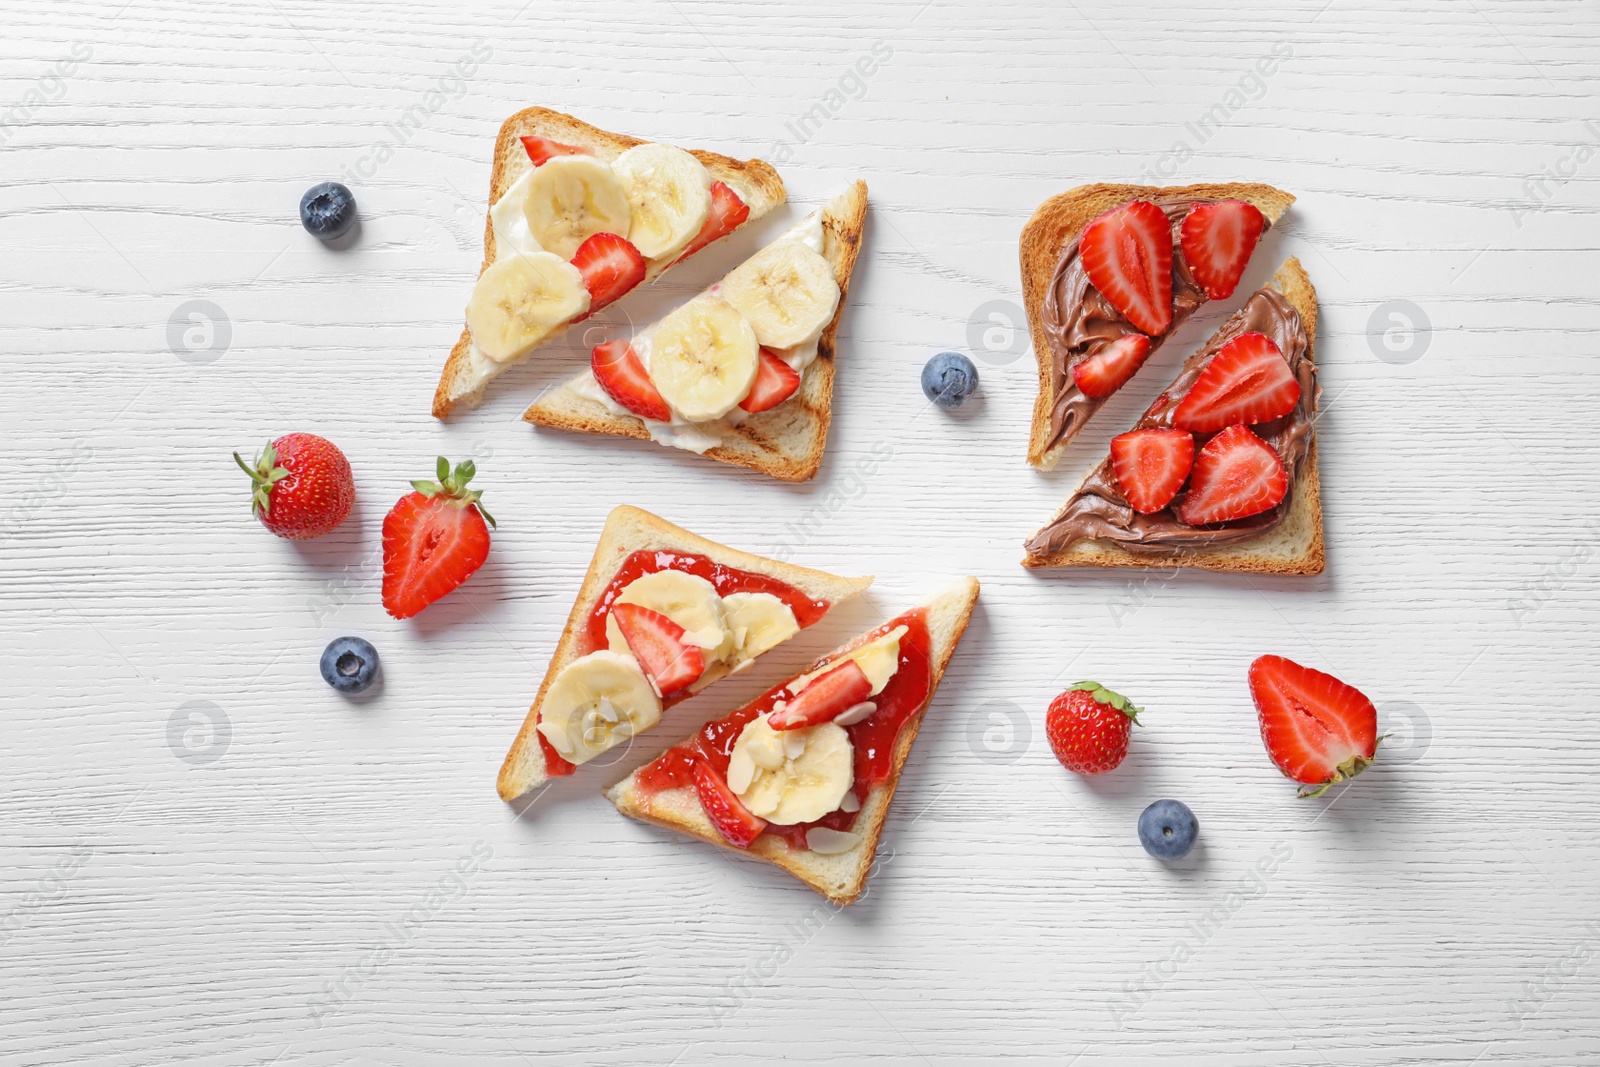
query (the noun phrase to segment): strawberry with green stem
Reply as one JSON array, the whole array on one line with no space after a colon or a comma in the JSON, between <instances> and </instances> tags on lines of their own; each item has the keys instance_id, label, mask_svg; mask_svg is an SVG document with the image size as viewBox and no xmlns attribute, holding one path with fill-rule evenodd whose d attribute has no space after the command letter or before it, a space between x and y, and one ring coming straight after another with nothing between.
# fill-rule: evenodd
<instances>
[{"instance_id":1,"label":"strawberry with green stem","mask_svg":"<svg viewBox=\"0 0 1600 1067\"><path fill-rule=\"evenodd\" d=\"M1328 674L1276 655L1263 655L1250 664L1248 684L1257 709L1263 743L1271 759L1283 774L1301 785L1300 797L1320 796L1330 785L1357 777L1375 760L1378 746L1377 715L1373 702L1356 688Z\"/></svg>"},{"instance_id":2,"label":"strawberry with green stem","mask_svg":"<svg viewBox=\"0 0 1600 1067\"><path fill-rule=\"evenodd\" d=\"M1131 730L1141 710L1121 695L1091 681L1084 681L1070 687L1053 701L1047 713L1046 726L1047 739L1058 760L1069 770L1086 775L1098 775L1115 769L1126 756Z\"/></svg>"},{"instance_id":3,"label":"strawberry with green stem","mask_svg":"<svg viewBox=\"0 0 1600 1067\"><path fill-rule=\"evenodd\" d=\"M482 566L487 559L490 543L489 528L496 524L481 503L481 491L466 488L476 472L474 461L463 461L452 470L444 456L437 459L437 482L413 480L414 491L398 500L383 522L383 568L382 599L386 609L394 618L410 618L458 587Z\"/></svg>"},{"instance_id":4,"label":"strawberry with green stem","mask_svg":"<svg viewBox=\"0 0 1600 1067\"><path fill-rule=\"evenodd\" d=\"M267 444L252 466L236 452L232 456L252 480L252 511L266 528L278 536L296 541L320 537L338 527L348 516L355 498L351 466L342 452L328 440L310 433L289 433Z\"/></svg>"}]
</instances>

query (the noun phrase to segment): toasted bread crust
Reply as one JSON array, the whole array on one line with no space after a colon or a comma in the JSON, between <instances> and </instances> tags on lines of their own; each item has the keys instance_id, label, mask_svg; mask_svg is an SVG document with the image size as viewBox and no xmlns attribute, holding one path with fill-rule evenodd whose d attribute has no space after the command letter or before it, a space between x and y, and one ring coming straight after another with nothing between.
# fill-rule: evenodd
<instances>
[{"instance_id":1,"label":"toasted bread crust","mask_svg":"<svg viewBox=\"0 0 1600 1067\"><path fill-rule=\"evenodd\" d=\"M1165 187L1112 184L1095 184L1078 187L1045 200L1024 227L1018 242L1025 307L1039 375L1039 390L1032 417L1028 462L1043 469L1052 469L1065 451L1071 437L1050 447L1050 416L1055 397L1050 342L1043 325L1043 305L1063 250L1080 236L1085 226L1104 212L1139 198L1239 199L1254 205L1275 225L1295 199L1293 195L1269 185L1257 183L1223 183Z\"/></svg>"},{"instance_id":2,"label":"toasted bread crust","mask_svg":"<svg viewBox=\"0 0 1600 1067\"><path fill-rule=\"evenodd\" d=\"M496 241L488 209L530 164L519 140L523 136L543 136L560 142L593 149L597 155L609 161L627 149L646 142L638 138L602 130L563 113L541 107L530 107L511 115L501 126L496 141L485 215L484 257L479 276L496 260ZM770 165L760 159L742 160L699 149L688 150L718 179L739 193L751 210L748 222L756 220L784 202L786 194L780 177ZM470 356L471 336L465 325L441 374L432 405L432 415L443 419L459 409L474 407L481 401L486 383L519 360L487 367L476 366ZM558 336L554 332L542 344Z\"/></svg>"},{"instance_id":3,"label":"toasted bread crust","mask_svg":"<svg viewBox=\"0 0 1600 1067\"><path fill-rule=\"evenodd\" d=\"M831 414L837 333L860 248L867 206L866 184L859 180L822 209L825 255L841 291L838 309L819 340L818 357L806 371L797 394L773 409L746 417L733 430L736 438L703 453L707 458L756 471L784 481L807 481L817 474L825 449ZM523 419L539 426L585 433L650 440L643 422L630 415L617 415L598 404L573 392L568 384L549 391L525 411Z\"/></svg>"},{"instance_id":4,"label":"toasted bread crust","mask_svg":"<svg viewBox=\"0 0 1600 1067\"><path fill-rule=\"evenodd\" d=\"M1061 553L1029 554L1022 562L1028 568L1079 566L1145 568L1187 567L1214 571L1289 576L1321 574L1326 564L1316 440L1314 439L1297 479L1289 513L1277 527L1246 543L1209 548L1189 549L1158 555L1134 553L1111 542L1096 540L1080 541ZM1284 262L1270 284L1295 308L1304 323L1309 344L1306 356L1315 360L1318 313L1315 290L1298 259L1292 257Z\"/></svg>"},{"instance_id":5,"label":"toasted bread crust","mask_svg":"<svg viewBox=\"0 0 1600 1067\"><path fill-rule=\"evenodd\" d=\"M773 577L833 605L859 594L871 584L872 578L845 578L727 547L672 524L642 509L624 505L612 509L596 547L595 552L541 686L499 772L497 788L502 800L512 801L548 778L544 755L536 729L539 709L553 678L577 656L589 615L624 560L636 550L661 548L700 555L729 567Z\"/></svg>"},{"instance_id":6,"label":"toasted bread crust","mask_svg":"<svg viewBox=\"0 0 1600 1067\"><path fill-rule=\"evenodd\" d=\"M782 868L839 906L851 904L861 896L878 847L891 802L910 751L949 662L971 618L979 592L978 580L969 576L927 605L930 634L933 638L931 684L928 698L902 729L896 741L892 773L865 798L854 828L862 839L848 852L828 856L791 848L783 839L763 834L747 850L731 846L708 821L692 786L648 794L636 786L637 772L607 790L605 795L626 815L681 832L737 853L753 856ZM838 654L838 650L816 660L811 670Z\"/></svg>"}]
</instances>

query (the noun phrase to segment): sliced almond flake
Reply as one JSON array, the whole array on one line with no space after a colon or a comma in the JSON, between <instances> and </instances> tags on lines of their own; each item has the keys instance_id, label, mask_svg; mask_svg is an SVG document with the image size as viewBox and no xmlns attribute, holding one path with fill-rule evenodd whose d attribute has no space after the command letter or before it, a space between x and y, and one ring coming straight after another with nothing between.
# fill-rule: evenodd
<instances>
[{"instance_id":1,"label":"sliced almond flake","mask_svg":"<svg viewBox=\"0 0 1600 1067\"><path fill-rule=\"evenodd\" d=\"M727 773L727 782L730 789L735 795L742 795L749 788L755 772L755 766L748 753L742 750L737 750L731 756Z\"/></svg>"},{"instance_id":2,"label":"sliced almond flake","mask_svg":"<svg viewBox=\"0 0 1600 1067\"><path fill-rule=\"evenodd\" d=\"M607 722L612 723L618 722L620 717L615 707L608 698L602 697L598 703L597 709L599 716Z\"/></svg>"},{"instance_id":3,"label":"sliced almond flake","mask_svg":"<svg viewBox=\"0 0 1600 1067\"><path fill-rule=\"evenodd\" d=\"M804 753L807 740L802 731L785 731L782 735L785 755L788 760L798 760Z\"/></svg>"},{"instance_id":4,"label":"sliced almond flake","mask_svg":"<svg viewBox=\"0 0 1600 1067\"><path fill-rule=\"evenodd\" d=\"M572 744L566 732L559 724L549 721L542 721L537 724L537 729L550 743L557 751L565 756L571 754L573 750Z\"/></svg>"},{"instance_id":5,"label":"sliced almond flake","mask_svg":"<svg viewBox=\"0 0 1600 1067\"><path fill-rule=\"evenodd\" d=\"M860 810L861 804L853 791L846 793L840 804L839 810L849 813L853 813Z\"/></svg>"},{"instance_id":6,"label":"sliced almond flake","mask_svg":"<svg viewBox=\"0 0 1600 1067\"><path fill-rule=\"evenodd\" d=\"M866 701L853 706L835 717L833 722L841 726L848 726L863 721L874 713L877 709L877 704L871 701Z\"/></svg>"},{"instance_id":7,"label":"sliced almond flake","mask_svg":"<svg viewBox=\"0 0 1600 1067\"><path fill-rule=\"evenodd\" d=\"M846 852L855 847L860 841L860 836L854 832L836 830L825 827L817 826L808 830L806 836L807 847L813 852L822 855L836 854Z\"/></svg>"},{"instance_id":8,"label":"sliced almond flake","mask_svg":"<svg viewBox=\"0 0 1600 1067\"><path fill-rule=\"evenodd\" d=\"M682 639L684 643L697 646L703 649L712 650L719 648L725 638L725 633L720 630L714 631L715 637L710 635L714 632L708 628L702 631L687 631Z\"/></svg>"}]
</instances>

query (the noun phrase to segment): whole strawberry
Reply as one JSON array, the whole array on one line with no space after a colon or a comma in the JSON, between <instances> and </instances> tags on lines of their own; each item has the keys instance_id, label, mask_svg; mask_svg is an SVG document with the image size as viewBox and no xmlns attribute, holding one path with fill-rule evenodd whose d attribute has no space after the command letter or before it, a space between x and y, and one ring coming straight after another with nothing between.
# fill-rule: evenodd
<instances>
[{"instance_id":1,"label":"whole strawberry","mask_svg":"<svg viewBox=\"0 0 1600 1067\"><path fill-rule=\"evenodd\" d=\"M1089 680L1072 686L1053 701L1047 713L1046 726L1047 738L1056 757L1069 770L1086 775L1103 774L1116 768L1126 756L1131 729L1140 710L1121 695Z\"/></svg>"},{"instance_id":2,"label":"whole strawberry","mask_svg":"<svg viewBox=\"0 0 1600 1067\"><path fill-rule=\"evenodd\" d=\"M383 564L382 601L389 614L397 619L410 618L459 586L486 562L490 545L489 527L495 524L480 502L481 491L466 488L476 472L472 460L461 462L452 471L446 458L437 458L437 482L412 481L415 491L399 499L383 522Z\"/></svg>"},{"instance_id":3,"label":"whole strawberry","mask_svg":"<svg viewBox=\"0 0 1600 1067\"><path fill-rule=\"evenodd\" d=\"M318 537L335 530L347 517L355 500L352 470L342 451L321 436L305 433L290 433L269 443L251 467L235 452L236 463L252 478L252 509L264 526L274 534L288 539L303 540Z\"/></svg>"}]
</instances>

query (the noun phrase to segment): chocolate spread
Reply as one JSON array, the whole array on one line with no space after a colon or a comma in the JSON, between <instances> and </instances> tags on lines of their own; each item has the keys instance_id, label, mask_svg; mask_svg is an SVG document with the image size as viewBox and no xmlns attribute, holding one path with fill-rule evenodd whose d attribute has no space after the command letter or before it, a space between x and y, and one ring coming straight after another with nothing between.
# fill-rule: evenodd
<instances>
[{"instance_id":1,"label":"chocolate spread","mask_svg":"<svg viewBox=\"0 0 1600 1067\"><path fill-rule=\"evenodd\" d=\"M1090 282L1079 257L1079 241L1075 239L1064 250L1043 303L1043 327L1049 341L1054 395L1046 450L1063 444L1079 432L1107 398L1089 398L1076 387L1071 370L1123 336L1138 332ZM1193 277L1179 247L1182 220L1193 205L1203 202L1192 198L1156 198L1152 201L1164 210L1173 230L1173 311L1171 327L1163 334L1150 338L1152 354L1207 298Z\"/></svg>"},{"instance_id":2,"label":"chocolate spread","mask_svg":"<svg viewBox=\"0 0 1600 1067\"><path fill-rule=\"evenodd\" d=\"M1109 457L1093 470L1056 519L1025 543L1029 554L1040 555L1064 551L1081 539L1109 541L1131 552L1157 553L1238 543L1259 536L1280 523L1290 510L1296 478L1309 453L1319 394L1306 328L1297 310L1277 291L1265 289L1256 292L1207 344L1190 357L1171 386L1156 399L1135 428L1171 427L1173 412L1217 351L1233 338L1248 332L1259 332L1274 340L1300 383L1302 393L1295 409L1281 418L1254 428L1278 453L1286 467L1290 490L1276 507L1259 515L1206 527L1191 527L1179 522L1170 508L1147 516L1134 511L1124 499L1116 483Z\"/></svg>"}]
</instances>

